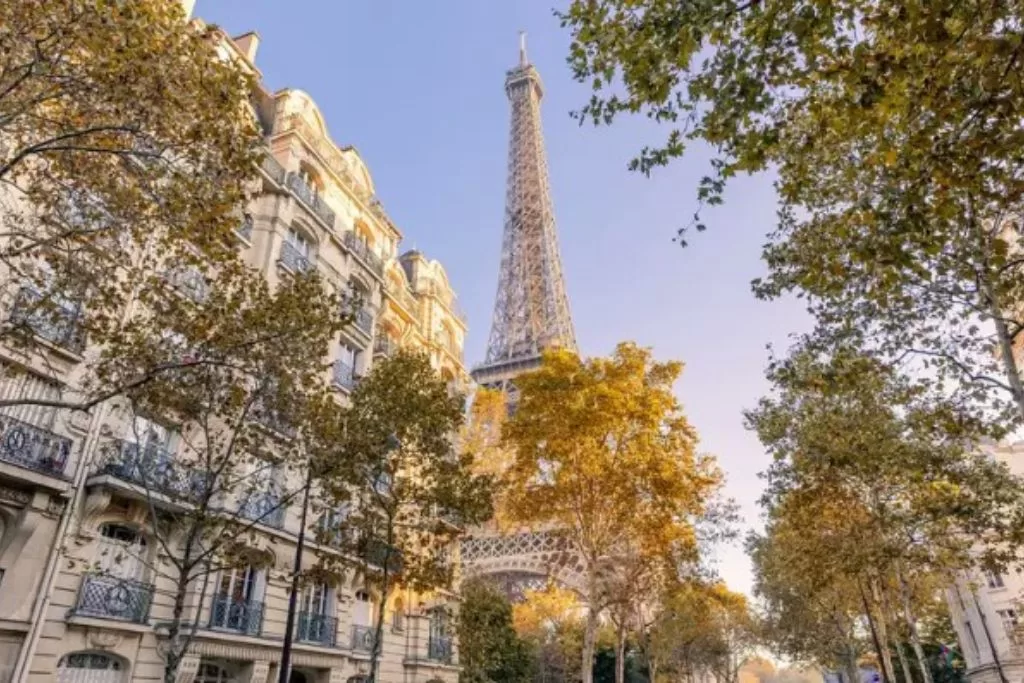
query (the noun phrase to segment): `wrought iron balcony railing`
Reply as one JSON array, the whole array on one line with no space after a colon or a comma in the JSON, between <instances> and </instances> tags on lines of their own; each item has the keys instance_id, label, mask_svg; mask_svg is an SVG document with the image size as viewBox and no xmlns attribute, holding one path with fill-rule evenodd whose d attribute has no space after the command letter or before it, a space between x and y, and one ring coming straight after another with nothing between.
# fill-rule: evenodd
<instances>
[{"instance_id":1,"label":"wrought iron balcony railing","mask_svg":"<svg viewBox=\"0 0 1024 683\"><path fill-rule=\"evenodd\" d=\"M261 161L261 167L278 185L284 185L285 173L284 169L268 151L264 155Z\"/></svg>"},{"instance_id":2,"label":"wrought iron balcony railing","mask_svg":"<svg viewBox=\"0 0 1024 683\"><path fill-rule=\"evenodd\" d=\"M84 351L86 340L81 324L81 307L54 293L44 294L31 285L24 285L17 294L11 314L11 323L27 326L36 336L79 355Z\"/></svg>"},{"instance_id":3,"label":"wrought iron balcony railing","mask_svg":"<svg viewBox=\"0 0 1024 683\"><path fill-rule=\"evenodd\" d=\"M349 391L354 389L358 381L357 377L355 376L353 368L342 360L336 360L333 367L332 380L333 384Z\"/></svg>"},{"instance_id":4,"label":"wrought iron balcony railing","mask_svg":"<svg viewBox=\"0 0 1024 683\"><path fill-rule=\"evenodd\" d=\"M389 357L395 353L398 347L396 342L389 337L382 335L375 337L373 348L374 354Z\"/></svg>"},{"instance_id":5,"label":"wrought iron balcony railing","mask_svg":"<svg viewBox=\"0 0 1024 683\"><path fill-rule=\"evenodd\" d=\"M227 596L215 596L212 601L209 628L227 630L248 635L259 635L261 631L264 611L263 603L252 600L240 600Z\"/></svg>"},{"instance_id":6,"label":"wrought iron balcony railing","mask_svg":"<svg viewBox=\"0 0 1024 683\"><path fill-rule=\"evenodd\" d=\"M208 489L207 474L176 461L174 455L166 449L153 445L141 446L134 442L126 440L115 440L103 445L104 461L102 472L141 486L150 492L160 493L172 497L194 502L202 498Z\"/></svg>"},{"instance_id":7,"label":"wrought iron balcony railing","mask_svg":"<svg viewBox=\"0 0 1024 683\"><path fill-rule=\"evenodd\" d=\"M254 225L253 217L250 215L246 215L238 228L236 228L237 235L247 241L251 241Z\"/></svg>"},{"instance_id":8,"label":"wrought iron balcony railing","mask_svg":"<svg viewBox=\"0 0 1024 683\"><path fill-rule=\"evenodd\" d=\"M354 327L359 330L367 336L372 336L373 330L374 317L370 311L364 308L355 312L353 322Z\"/></svg>"},{"instance_id":9,"label":"wrought iron balcony railing","mask_svg":"<svg viewBox=\"0 0 1024 683\"><path fill-rule=\"evenodd\" d=\"M147 622L153 595L154 587L150 584L112 576L96 574L84 574L77 601L72 611L74 615L112 619L142 624Z\"/></svg>"},{"instance_id":10,"label":"wrought iron balcony railing","mask_svg":"<svg viewBox=\"0 0 1024 683\"><path fill-rule=\"evenodd\" d=\"M325 202L313 188L309 186L305 180L298 174L292 172L287 174L287 179L286 183L288 187L307 207L330 227L333 229L335 222L335 212L327 206Z\"/></svg>"},{"instance_id":11,"label":"wrought iron balcony railing","mask_svg":"<svg viewBox=\"0 0 1024 683\"><path fill-rule=\"evenodd\" d=\"M304 255L293 245L286 241L282 243L280 254L280 263L294 272L301 273L305 273L309 271L313 268L313 264L309 257Z\"/></svg>"},{"instance_id":12,"label":"wrought iron balcony railing","mask_svg":"<svg viewBox=\"0 0 1024 683\"><path fill-rule=\"evenodd\" d=\"M284 523L286 508L277 495L269 492L253 492L248 495L239 506L238 512L240 516L255 522L276 528L281 528Z\"/></svg>"},{"instance_id":13,"label":"wrought iron balcony railing","mask_svg":"<svg viewBox=\"0 0 1024 683\"><path fill-rule=\"evenodd\" d=\"M428 659L448 664L452 663L453 653L452 638L449 636L430 636L428 639Z\"/></svg>"},{"instance_id":14,"label":"wrought iron balcony railing","mask_svg":"<svg viewBox=\"0 0 1024 683\"><path fill-rule=\"evenodd\" d=\"M375 638L374 627L355 624L352 627L351 649L356 651L371 652L373 649Z\"/></svg>"},{"instance_id":15,"label":"wrought iron balcony railing","mask_svg":"<svg viewBox=\"0 0 1024 683\"><path fill-rule=\"evenodd\" d=\"M0 415L0 460L26 468L54 475L63 475L72 447L71 439L59 436L49 431L20 420L8 416Z\"/></svg>"},{"instance_id":16,"label":"wrought iron balcony railing","mask_svg":"<svg viewBox=\"0 0 1024 683\"><path fill-rule=\"evenodd\" d=\"M349 231L344 234L344 243L348 249L378 276L383 276L383 261L378 255L374 253L366 243L359 239L358 235L355 232Z\"/></svg>"},{"instance_id":17,"label":"wrought iron balcony railing","mask_svg":"<svg viewBox=\"0 0 1024 683\"><path fill-rule=\"evenodd\" d=\"M299 613L297 635L297 640L329 647L336 647L337 619L327 615L303 611Z\"/></svg>"}]
</instances>

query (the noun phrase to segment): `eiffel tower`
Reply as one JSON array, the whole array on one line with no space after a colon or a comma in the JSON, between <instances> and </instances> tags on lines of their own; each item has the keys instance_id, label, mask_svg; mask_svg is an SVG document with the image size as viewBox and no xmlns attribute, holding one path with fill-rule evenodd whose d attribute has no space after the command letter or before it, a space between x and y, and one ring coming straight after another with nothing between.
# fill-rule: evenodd
<instances>
[{"instance_id":1,"label":"eiffel tower","mask_svg":"<svg viewBox=\"0 0 1024 683\"><path fill-rule=\"evenodd\" d=\"M508 391L510 404L515 402L514 377L539 367L543 350L558 347L576 351L576 340L562 273L539 109L544 90L539 73L527 60L524 34L520 33L519 64L506 74L505 89L511 105L511 117L504 226L497 294L485 361L470 372L477 385ZM556 534L537 530L504 535L484 532L463 540L460 547L461 561L469 574L485 575L501 583L510 597L519 597L523 588L542 587L550 577L570 586L580 581L582 568L568 562L563 541Z\"/></svg>"},{"instance_id":2,"label":"eiffel tower","mask_svg":"<svg viewBox=\"0 0 1024 683\"><path fill-rule=\"evenodd\" d=\"M562 274L541 124L540 109L543 87L539 73L527 60L524 34L520 33L519 64L506 74L505 89L511 105L511 119L503 237L497 293L485 362L472 370L472 378L481 386L509 390L511 381L516 375L538 367L542 350L556 346L576 351L575 335Z\"/></svg>"}]
</instances>

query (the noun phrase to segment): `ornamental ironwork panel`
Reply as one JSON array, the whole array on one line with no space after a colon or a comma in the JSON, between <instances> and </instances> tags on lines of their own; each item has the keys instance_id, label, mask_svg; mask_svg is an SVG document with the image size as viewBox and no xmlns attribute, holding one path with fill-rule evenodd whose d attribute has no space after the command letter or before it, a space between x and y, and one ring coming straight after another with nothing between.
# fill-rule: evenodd
<instances>
[{"instance_id":1,"label":"ornamental ironwork panel","mask_svg":"<svg viewBox=\"0 0 1024 683\"><path fill-rule=\"evenodd\" d=\"M297 640L304 642L313 643L333 648L336 644L337 619L327 615L304 611L299 613L297 636Z\"/></svg>"},{"instance_id":2,"label":"ornamental ironwork panel","mask_svg":"<svg viewBox=\"0 0 1024 683\"><path fill-rule=\"evenodd\" d=\"M349 231L345 233L343 240L346 247L362 262L379 277L383 277L383 261L378 255L374 253L366 243L359 239L359 237L355 232Z\"/></svg>"},{"instance_id":3,"label":"ornamental ironwork panel","mask_svg":"<svg viewBox=\"0 0 1024 683\"><path fill-rule=\"evenodd\" d=\"M150 444L143 447L137 443L125 440L114 440L103 445L104 463L100 473L108 474L143 487L148 491L162 494L172 497L194 502L202 499L208 490L208 474L177 461L173 453L166 449Z\"/></svg>"},{"instance_id":4,"label":"ornamental ironwork panel","mask_svg":"<svg viewBox=\"0 0 1024 683\"><path fill-rule=\"evenodd\" d=\"M264 607L263 603L250 600L240 600L225 596L218 596L213 599L211 609L210 628L227 630L249 635L260 635L262 626Z\"/></svg>"},{"instance_id":5,"label":"ornamental ironwork panel","mask_svg":"<svg viewBox=\"0 0 1024 683\"><path fill-rule=\"evenodd\" d=\"M311 260L300 252L297 247L286 241L281 244L280 260L281 264L296 273L305 273L312 270L313 266Z\"/></svg>"},{"instance_id":6,"label":"ornamental ironwork panel","mask_svg":"<svg viewBox=\"0 0 1024 683\"><path fill-rule=\"evenodd\" d=\"M63 475L71 451L72 441L26 422L8 416L0 415L0 459L19 466L53 475Z\"/></svg>"},{"instance_id":7,"label":"ornamental ironwork panel","mask_svg":"<svg viewBox=\"0 0 1024 683\"><path fill-rule=\"evenodd\" d=\"M554 534L543 532L472 537L461 541L460 550L462 561L467 563L475 561L516 556L523 556L565 550L567 545L564 539Z\"/></svg>"},{"instance_id":8,"label":"ornamental ironwork panel","mask_svg":"<svg viewBox=\"0 0 1024 683\"><path fill-rule=\"evenodd\" d=\"M83 577L76 604L72 611L76 615L112 619L142 624L147 622L154 589L152 584L112 576L86 573Z\"/></svg>"},{"instance_id":9,"label":"ornamental ironwork panel","mask_svg":"<svg viewBox=\"0 0 1024 683\"><path fill-rule=\"evenodd\" d=\"M301 176L294 172L287 173L286 183L289 189L294 193L297 198L330 227L334 228L335 218L335 213L324 201L319 195Z\"/></svg>"},{"instance_id":10,"label":"ornamental ironwork panel","mask_svg":"<svg viewBox=\"0 0 1024 683\"><path fill-rule=\"evenodd\" d=\"M279 496L270 492L253 492L248 495L239 507L238 512L240 516L255 522L276 528L281 528L284 523L286 509L280 500Z\"/></svg>"},{"instance_id":11,"label":"ornamental ironwork panel","mask_svg":"<svg viewBox=\"0 0 1024 683\"><path fill-rule=\"evenodd\" d=\"M350 391L354 389L357 383L357 379L351 366L341 360L337 360L333 365L332 380L335 385Z\"/></svg>"},{"instance_id":12,"label":"ornamental ironwork panel","mask_svg":"<svg viewBox=\"0 0 1024 683\"><path fill-rule=\"evenodd\" d=\"M85 350L86 337L81 324L81 306L55 293L46 294L29 285L25 285L18 291L10 317L13 324L28 327L36 336L79 355Z\"/></svg>"}]
</instances>

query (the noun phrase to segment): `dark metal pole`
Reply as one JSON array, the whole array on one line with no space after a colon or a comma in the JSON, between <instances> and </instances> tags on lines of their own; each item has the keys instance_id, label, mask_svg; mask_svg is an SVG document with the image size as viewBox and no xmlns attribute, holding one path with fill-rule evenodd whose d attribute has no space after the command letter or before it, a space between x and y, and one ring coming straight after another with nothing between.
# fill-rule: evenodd
<instances>
[{"instance_id":1,"label":"dark metal pole","mask_svg":"<svg viewBox=\"0 0 1024 683\"><path fill-rule=\"evenodd\" d=\"M312 478L312 467L307 465L307 472L303 492L303 500L300 525L298 535L294 560L294 568L289 599L285 634L283 643L278 677L279 683L289 683L290 675L292 647L296 617L299 581L302 564L302 559L306 529L307 510Z\"/></svg>"}]
</instances>

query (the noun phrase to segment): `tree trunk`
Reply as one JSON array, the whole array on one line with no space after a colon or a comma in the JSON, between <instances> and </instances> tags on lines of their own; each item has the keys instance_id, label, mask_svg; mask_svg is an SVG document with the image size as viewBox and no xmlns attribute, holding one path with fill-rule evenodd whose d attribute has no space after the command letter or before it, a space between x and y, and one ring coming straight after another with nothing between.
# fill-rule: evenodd
<instances>
[{"instance_id":1,"label":"tree trunk","mask_svg":"<svg viewBox=\"0 0 1024 683\"><path fill-rule=\"evenodd\" d=\"M168 645L165 658L164 673L164 683L175 683L179 667L185 653L181 641L182 636L181 631L188 585L188 578L187 571L180 571L176 587L176 593L174 597L171 620L168 629ZM196 610L202 610L201 601Z\"/></svg>"},{"instance_id":2,"label":"tree trunk","mask_svg":"<svg viewBox=\"0 0 1024 683\"><path fill-rule=\"evenodd\" d=\"M990 278L990 272L980 273L979 282L983 291L991 312L996 333L1000 352L1000 357L1011 393L1021 417L1024 417L1024 386L1013 349L1013 341L1006 321L1003 317L1001 302L996 298L996 294Z\"/></svg>"},{"instance_id":3,"label":"tree trunk","mask_svg":"<svg viewBox=\"0 0 1024 683\"><path fill-rule=\"evenodd\" d=\"M902 669L903 677L905 683L914 683L909 661L905 654L905 650L899 639L898 635L894 634L892 641L893 648L895 650Z\"/></svg>"},{"instance_id":4,"label":"tree trunk","mask_svg":"<svg viewBox=\"0 0 1024 683\"><path fill-rule=\"evenodd\" d=\"M625 662L626 636L625 620L623 619L618 625L617 632L616 653L615 683L624 683L625 679Z\"/></svg>"},{"instance_id":5,"label":"tree trunk","mask_svg":"<svg viewBox=\"0 0 1024 683\"><path fill-rule=\"evenodd\" d=\"M872 578L868 582L873 598L870 602L862 587L861 591L865 614L869 621L873 635L875 645L882 667L883 680L887 683L896 683L891 654L888 649L888 635L884 619L876 619L872 603L878 603L877 586Z\"/></svg>"},{"instance_id":6,"label":"tree trunk","mask_svg":"<svg viewBox=\"0 0 1024 683\"><path fill-rule=\"evenodd\" d=\"M932 683L931 671L921 643L916 625L916 618L912 611L910 586L902 572L897 567L897 576L899 584L904 616L908 628L911 644L920 669L924 683Z\"/></svg>"},{"instance_id":7,"label":"tree trunk","mask_svg":"<svg viewBox=\"0 0 1024 683\"><path fill-rule=\"evenodd\" d=\"M597 611L592 603L588 605L584 633L581 662L581 683L593 683L593 662L595 651L596 634L598 625L598 618ZM595 595L592 599L596 599Z\"/></svg>"},{"instance_id":8,"label":"tree trunk","mask_svg":"<svg viewBox=\"0 0 1024 683\"><path fill-rule=\"evenodd\" d=\"M394 518L388 517L387 542L384 551L380 595L374 629L374 637L371 652L371 661L369 683L378 683L379 664L382 651L385 614L389 590L390 574L390 562L392 557L394 537Z\"/></svg>"}]
</instances>

